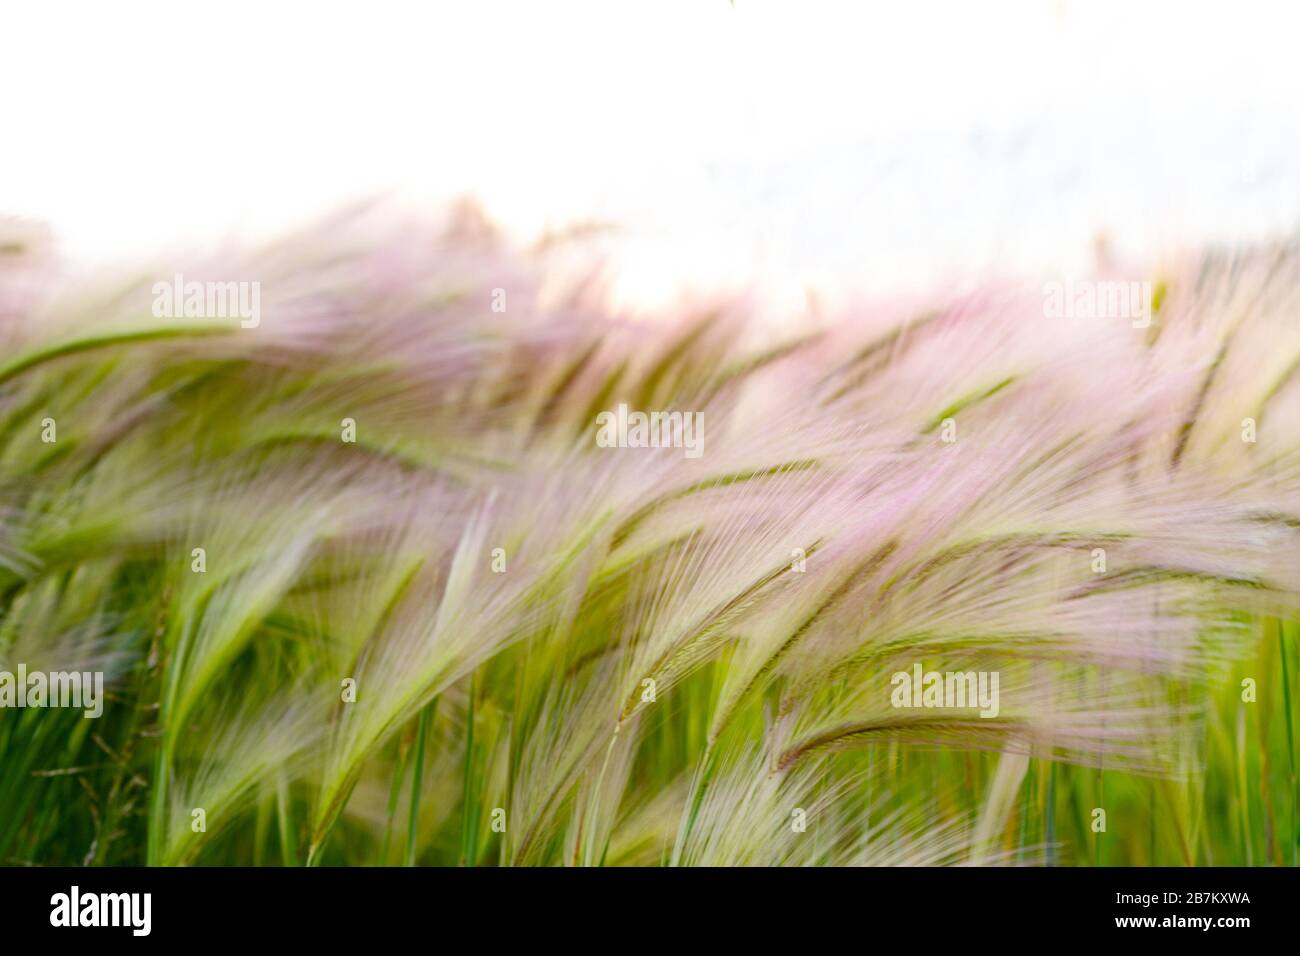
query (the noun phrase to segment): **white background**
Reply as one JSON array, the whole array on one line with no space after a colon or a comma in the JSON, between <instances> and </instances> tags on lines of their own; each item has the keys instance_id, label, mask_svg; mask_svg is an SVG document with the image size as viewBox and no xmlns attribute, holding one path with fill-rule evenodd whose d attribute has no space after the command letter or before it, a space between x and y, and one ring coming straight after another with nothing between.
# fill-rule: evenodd
<instances>
[{"instance_id":1,"label":"white background","mask_svg":"<svg viewBox=\"0 0 1300 956\"><path fill-rule=\"evenodd\" d=\"M0 209L51 222L69 255L92 262L156 253L173 245L266 233L307 220L347 199L379 194L413 210L468 192L520 238L588 218L626 227L619 251L620 297L649 304L686 286L724 288L756 284L774 301L801 301L804 288L891 291L1002 275L1085 268L1098 235L1122 253L1147 257L1208 240L1233 241L1290 232L1300 220L1300 21L1289 3L998 2L768 3L721 1L366 3L22 3L0 7Z\"/></svg>"}]
</instances>

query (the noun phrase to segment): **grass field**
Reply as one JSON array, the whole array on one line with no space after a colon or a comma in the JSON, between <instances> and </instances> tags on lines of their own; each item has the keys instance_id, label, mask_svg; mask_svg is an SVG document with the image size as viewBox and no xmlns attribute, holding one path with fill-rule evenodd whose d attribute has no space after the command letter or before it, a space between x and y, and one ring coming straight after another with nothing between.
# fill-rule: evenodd
<instances>
[{"instance_id":1,"label":"grass field","mask_svg":"<svg viewBox=\"0 0 1300 956\"><path fill-rule=\"evenodd\" d=\"M261 323L242 327L237 315L157 315L150 271L91 287L65 280L37 238L7 240L0 280L0 670L104 672L104 715L53 707L0 708L0 861L8 865L909 865L978 864L1295 866L1299 847L1295 738L1300 596L1300 261L1289 248L1204 256L1160 269L1153 323L1046 319L1040 290L996 288L918 308L862 308L811 329L760 330L730 301L639 321L607 313L597 283L557 282L546 261L520 255L464 217L449 227L372 235L352 220L333 220L275 246L185 266L198 279L259 282ZM895 705L890 677L914 668L999 675L998 714ZM699 414L701 447L598 447L592 423L616 405Z\"/></svg>"}]
</instances>

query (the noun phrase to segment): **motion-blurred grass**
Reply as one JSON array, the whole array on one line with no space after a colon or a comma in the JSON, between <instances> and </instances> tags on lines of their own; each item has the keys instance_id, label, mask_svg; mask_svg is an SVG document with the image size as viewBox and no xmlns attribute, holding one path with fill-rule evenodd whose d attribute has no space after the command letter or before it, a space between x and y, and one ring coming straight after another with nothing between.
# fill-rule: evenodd
<instances>
[{"instance_id":1,"label":"motion-blurred grass","mask_svg":"<svg viewBox=\"0 0 1300 956\"><path fill-rule=\"evenodd\" d=\"M149 316L146 275L107 290L65 284L52 261L17 244L0 289L0 667L105 670L111 695L100 720L60 708L0 711L0 860L7 864L772 865L1019 863L1074 865L1296 865L1295 749L1300 413L1297 257L1287 249L1205 258L1169 271L1155 327L1047 325L1032 297L983 292L928 312L854 314L825 329L765 340L726 303L644 324L604 313L597 287L549 284L484 230L464 223L373 243L351 222L192 271L261 281L267 317L260 328ZM1002 673L1002 711L994 720L891 709L888 674L915 665ZM594 447L592 418L619 402L704 415L706 451ZM1260 424L1257 443L1239 437L1245 416Z\"/></svg>"}]
</instances>

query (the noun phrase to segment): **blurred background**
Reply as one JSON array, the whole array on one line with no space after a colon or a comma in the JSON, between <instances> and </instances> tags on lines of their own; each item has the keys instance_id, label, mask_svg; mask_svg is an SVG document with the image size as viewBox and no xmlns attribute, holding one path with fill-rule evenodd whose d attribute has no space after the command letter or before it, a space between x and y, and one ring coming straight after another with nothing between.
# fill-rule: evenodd
<instances>
[{"instance_id":1,"label":"blurred background","mask_svg":"<svg viewBox=\"0 0 1300 956\"><path fill-rule=\"evenodd\" d=\"M1143 259L1210 242L1234 242L1289 234L1300 219L1297 8L1283 3L989 2L830 3L734 1L378 3L348 7L326 3L25 3L8 7L0 34L0 76L5 102L0 131L0 210L49 221L66 252L89 264L158 253L175 244L269 235L357 198L384 198L413 211L468 194L523 242L576 226L597 226L618 278L614 294L626 304L653 305L686 289L754 289L776 311L802 308L807 294L890 293L1089 268L1101 244L1113 255Z\"/></svg>"}]
</instances>

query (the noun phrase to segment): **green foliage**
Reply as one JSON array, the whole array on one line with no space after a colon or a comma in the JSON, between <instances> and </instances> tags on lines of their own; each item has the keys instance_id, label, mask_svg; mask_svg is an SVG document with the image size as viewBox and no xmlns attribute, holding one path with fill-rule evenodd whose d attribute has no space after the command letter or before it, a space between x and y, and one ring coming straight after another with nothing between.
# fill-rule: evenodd
<instances>
[{"instance_id":1,"label":"green foliage","mask_svg":"<svg viewBox=\"0 0 1300 956\"><path fill-rule=\"evenodd\" d=\"M879 316L773 344L723 308L645 328L611 320L580 294L564 300L500 248L453 233L345 253L303 237L225 271L262 277L266 316L261 326L148 319L147 283L110 297L58 298L0 332L0 666L104 671L110 696L99 720L65 709L0 710L0 862L16 865L849 865L1047 862L1070 865L1295 865L1297 860L1297 433L1276 426L1248 450L1234 437L1241 414L1267 406L1268 422L1295 422L1293 295L1256 295L1248 318L1177 277L1161 284L1161 335L1121 338L1040 328L1011 307L940 309L913 323ZM675 449L599 449L592 442L592 417L618 402L703 414L707 452L696 462ZM895 709L888 676L915 666L1000 673L1003 704L997 717ZM1217 357L1209 380L1177 372L1188 355ZM509 285L510 313L491 312L489 289ZM936 423L960 416L957 443L940 441ZM1254 381L1246 353L1277 371ZM428 257L414 272L400 265L412 247Z\"/></svg>"}]
</instances>

